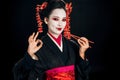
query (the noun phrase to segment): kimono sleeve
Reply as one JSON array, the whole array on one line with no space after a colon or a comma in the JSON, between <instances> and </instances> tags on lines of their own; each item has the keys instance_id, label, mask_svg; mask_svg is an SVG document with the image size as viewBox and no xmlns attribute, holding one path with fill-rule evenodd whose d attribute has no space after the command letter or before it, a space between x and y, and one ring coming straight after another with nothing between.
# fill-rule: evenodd
<instances>
[{"instance_id":1,"label":"kimono sleeve","mask_svg":"<svg viewBox=\"0 0 120 80\"><path fill-rule=\"evenodd\" d=\"M13 67L13 72L14 80L27 80L29 74L31 70L34 65L34 63L37 61L34 60L26 53L24 57L17 62Z\"/></svg>"},{"instance_id":2,"label":"kimono sleeve","mask_svg":"<svg viewBox=\"0 0 120 80\"><path fill-rule=\"evenodd\" d=\"M80 57L76 64L76 75L77 73L76 77L77 75L77 80L89 80L89 76L91 69L91 67L89 61L85 60L84 60L81 58Z\"/></svg>"},{"instance_id":3,"label":"kimono sleeve","mask_svg":"<svg viewBox=\"0 0 120 80\"><path fill-rule=\"evenodd\" d=\"M78 43L74 40L71 40L73 48L76 54L76 59L75 68L76 76L76 80L89 80L89 75L91 71L91 67L89 62L90 61L85 59L84 61L79 55L79 47L80 47Z\"/></svg>"}]
</instances>

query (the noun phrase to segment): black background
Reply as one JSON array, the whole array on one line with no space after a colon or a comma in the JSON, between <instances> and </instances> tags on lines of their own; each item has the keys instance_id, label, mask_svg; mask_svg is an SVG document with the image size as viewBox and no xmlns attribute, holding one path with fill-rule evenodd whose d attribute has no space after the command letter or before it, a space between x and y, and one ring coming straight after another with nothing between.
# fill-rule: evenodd
<instances>
[{"instance_id":1,"label":"black background","mask_svg":"<svg viewBox=\"0 0 120 80\"><path fill-rule=\"evenodd\" d=\"M118 64L119 58L117 55L119 54L119 50L118 46L119 40L118 41L119 36L117 36L119 31L117 28L119 28L119 16L118 10L119 12L119 6L117 2L110 0L71 0L73 4L73 10L71 14L71 33L75 34L79 36L84 36L91 40L95 42L95 44L93 44L91 49L89 49L90 54L87 54L87 55L92 66L92 71L90 75L90 80L106 80L111 79L116 80L117 76L118 69ZM28 43L27 44L27 39L30 34L32 34L32 32L37 30L37 24L35 18L35 10L36 4L40 4L40 3L45 0L11 0L1 4L3 5L1 10L2 16L1 14L2 24L5 26L1 26L1 33L2 31L1 38L1 45L4 49L1 50L1 54L3 54L1 57L2 61L1 68L3 71L3 76L4 80L13 80L13 78L12 69L14 65L19 59L23 57L26 51Z\"/></svg>"}]
</instances>

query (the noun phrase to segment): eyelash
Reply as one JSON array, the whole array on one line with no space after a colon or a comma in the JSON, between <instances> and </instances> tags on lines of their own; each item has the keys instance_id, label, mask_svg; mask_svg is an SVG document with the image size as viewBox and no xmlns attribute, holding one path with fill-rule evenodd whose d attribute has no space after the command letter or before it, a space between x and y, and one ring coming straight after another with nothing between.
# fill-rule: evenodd
<instances>
[{"instance_id":1,"label":"eyelash","mask_svg":"<svg viewBox=\"0 0 120 80\"><path fill-rule=\"evenodd\" d=\"M54 21L58 21L58 19L57 18L53 18Z\"/></svg>"},{"instance_id":2,"label":"eyelash","mask_svg":"<svg viewBox=\"0 0 120 80\"><path fill-rule=\"evenodd\" d=\"M64 22L67 20L65 19L61 20Z\"/></svg>"},{"instance_id":3,"label":"eyelash","mask_svg":"<svg viewBox=\"0 0 120 80\"><path fill-rule=\"evenodd\" d=\"M53 19L54 21L58 21L60 19L54 18ZM65 19L61 20L64 22L67 20Z\"/></svg>"}]
</instances>

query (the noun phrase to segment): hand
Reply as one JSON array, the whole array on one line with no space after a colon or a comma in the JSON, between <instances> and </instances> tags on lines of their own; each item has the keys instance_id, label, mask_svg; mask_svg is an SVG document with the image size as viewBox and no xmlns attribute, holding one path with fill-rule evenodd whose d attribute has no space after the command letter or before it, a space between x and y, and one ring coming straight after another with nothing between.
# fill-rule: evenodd
<instances>
[{"instance_id":1,"label":"hand","mask_svg":"<svg viewBox=\"0 0 120 80\"><path fill-rule=\"evenodd\" d=\"M34 31L33 34L29 36L28 41L29 45L28 43L28 50L27 51L29 55L33 58L37 58L36 57L35 53L42 47L43 43L40 39L37 39L39 32L36 33L36 35Z\"/></svg>"},{"instance_id":2,"label":"hand","mask_svg":"<svg viewBox=\"0 0 120 80\"><path fill-rule=\"evenodd\" d=\"M80 56L84 59L85 59L85 52L90 46L89 47L89 42L87 38L83 37L82 37L78 39L78 42L80 46L79 53Z\"/></svg>"}]
</instances>

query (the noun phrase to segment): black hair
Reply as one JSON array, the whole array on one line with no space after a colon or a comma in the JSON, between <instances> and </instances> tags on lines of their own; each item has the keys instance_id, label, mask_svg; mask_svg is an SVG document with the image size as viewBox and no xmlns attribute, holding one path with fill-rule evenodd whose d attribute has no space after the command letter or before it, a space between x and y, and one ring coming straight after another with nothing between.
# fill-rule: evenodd
<instances>
[{"instance_id":1,"label":"black hair","mask_svg":"<svg viewBox=\"0 0 120 80\"><path fill-rule=\"evenodd\" d=\"M59 9L57 8L62 9L64 9L66 12L65 6L65 2L62 0L49 0L45 2L48 2L47 7L40 12L41 18L43 21L45 16L46 17L49 18L49 16L52 12L54 9Z\"/></svg>"}]
</instances>

